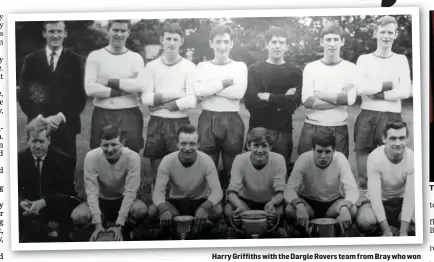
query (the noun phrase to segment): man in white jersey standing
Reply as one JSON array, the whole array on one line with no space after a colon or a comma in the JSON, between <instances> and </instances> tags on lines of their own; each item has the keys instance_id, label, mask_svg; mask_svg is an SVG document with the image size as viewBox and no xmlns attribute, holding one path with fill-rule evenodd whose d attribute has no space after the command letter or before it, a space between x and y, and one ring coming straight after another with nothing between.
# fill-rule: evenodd
<instances>
[{"instance_id":1,"label":"man in white jersey standing","mask_svg":"<svg viewBox=\"0 0 434 262\"><path fill-rule=\"evenodd\" d=\"M195 88L196 94L202 100L202 107L203 111L199 118L198 128L201 139L201 145L200 150L211 156L218 168L219 157L221 152L223 164L223 172L219 175L222 188L226 189L229 183L229 173L235 157L242 152L244 139L244 124L239 114L240 102L246 92L248 72L247 67L245 63L232 60L229 56L234 43L235 34L229 26L223 25L219 25L212 29L210 35L210 45L214 52L214 60L199 63L197 69L197 75Z\"/></svg>"},{"instance_id":2,"label":"man in white jersey standing","mask_svg":"<svg viewBox=\"0 0 434 262\"><path fill-rule=\"evenodd\" d=\"M311 150L312 136L314 132L324 130L332 132L336 139L336 151L343 153L348 159L349 153L349 139L347 123L348 114L347 111L348 106L354 104L356 97L356 90L355 86L357 81L356 66L352 63L342 59L340 56L340 50L344 43L344 30L339 24L329 24L324 26L320 34L320 44L323 48L324 52L324 56L319 60L307 64L303 73L302 102L306 109L306 117L298 144L298 153L301 154Z\"/></svg>"},{"instance_id":3,"label":"man in white jersey standing","mask_svg":"<svg viewBox=\"0 0 434 262\"><path fill-rule=\"evenodd\" d=\"M85 88L88 96L94 97L94 109L92 117L90 144L91 150L100 146L99 133L101 129L110 124L119 126L124 133L125 146L138 153L143 147L144 141L142 132L143 130L143 115L139 108L140 102L138 95L142 90L144 84L141 85L133 84L136 76L144 67L144 62L142 57L137 53L133 52L126 48L125 44L130 32L131 23L130 20L111 20L108 24L109 45L105 47L90 53L86 61L85 82Z\"/></svg>"},{"instance_id":4,"label":"man in white jersey standing","mask_svg":"<svg viewBox=\"0 0 434 262\"><path fill-rule=\"evenodd\" d=\"M414 161L414 152L407 146L409 134L409 130L406 123L401 121L396 121L387 123L383 132L383 141L384 145L378 147L369 154L367 161L368 187L367 195L369 199L359 209L357 216L357 226L360 231L367 235L372 235L393 236L390 226L399 228L399 236L406 236L410 233L414 233L415 214Z\"/></svg>"},{"instance_id":5,"label":"man in white jersey standing","mask_svg":"<svg viewBox=\"0 0 434 262\"><path fill-rule=\"evenodd\" d=\"M148 82L141 98L144 105L149 106L151 116L148 125L146 144L143 155L151 160L153 180L154 183L158 168L163 157L170 153L177 151L177 141L176 132L181 125L190 124L189 115L189 109L196 107L196 97L194 93L193 79L196 68L195 64L180 55L180 48L184 41L184 33L182 28L177 23L165 25L160 40L163 47L163 54L158 58L150 62L146 66L146 70L149 75L144 81Z\"/></svg>"},{"instance_id":6,"label":"man in white jersey standing","mask_svg":"<svg viewBox=\"0 0 434 262\"><path fill-rule=\"evenodd\" d=\"M357 90L362 99L361 108L361 112L357 118L354 131L355 147L359 186L361 193L365 193L367 188L367 159L369 154L378 146L383 144L382 133L386 124L391 121L397 120L402 121L401 112L402 108L401 103L401 99L405 99L409 97L411 93L411 85L410 70L408 60L405 55L396 54L392 50L392 45L398 34L398 24L395 18L390 16L384 16L378 20L374 35L377 40L377 49L373 53L362 55L358 58L357 66L362 78Z\"/></svg>"}]
</instances>

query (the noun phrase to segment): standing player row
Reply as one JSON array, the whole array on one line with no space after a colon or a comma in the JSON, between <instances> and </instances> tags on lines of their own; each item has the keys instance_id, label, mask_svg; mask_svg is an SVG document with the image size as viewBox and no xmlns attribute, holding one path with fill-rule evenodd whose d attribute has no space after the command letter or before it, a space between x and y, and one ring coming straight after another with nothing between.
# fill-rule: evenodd
<instances>
[{"instance_id":1,"label":"standing player row","mask_svg":"<svg viewBox=\"0 0 434 262\"><path fill-rule=\"evenodd\" d=\"M360 188L366 190L366 160L369 153L382 143L381 133L387 123L393 120L401 120L401 100L410 97L412 87L408 60L405 56L392 52L392 45L397 36L398 23L394 17L386 16L378 20L374 35L377 40L377 48L373 53L361 55L356 65L340 58L340 48L345 45L344 29L336 24L325 25L320 34L320 44L325 52L321 59L307 64L302 73L283 59L288 47L286 32L279 28L272 28L265 34L268 52L267 60L255 63L248 68L244 63L232 60L230 56L235 36L231 28L223 25L215 27L210 33L210 46L214 51L214 57L211 61L201 62L197 66L180 55L179 50L184 40L183 30L176 23L165 27L160 39L164 51L161 56L145 66L139 54L129 51L125 46L131 23L126 20L111 21L109 25L111 38L109 46L91 53L87 59L85 83L86 93L94 98L95 107L92 119L91 136L91 148L97 147L99 129L107 125L115 124L127 132L126 146L137 152L144 147L144 156L151 159L154 177L161 160L164 156L176 150L176 130L183 124L190 123L189 110L201 103L202 112L199 118L198 128L201 139L201 150L211 156L217 167L220 154L223 162L223 172L220 178L223 188L227 187L229 172L235 156L241 153L243 148L245 128L239 113L240 100L244 98L246 108L250 113L249 130L255 127L265 127L274 133L275 146L272 150L283 155L289 168L293 145L292 138L292 115L301 102L306 109L306 116L298 146L298 153L301 154L311 149L312 134L316 131L326 130L332 132L337 140L336 149L349 158L348 114L347 107L353 105L358 94L362 97L361 112L357 119L354 130L355 146ZM139 109L140 101L151 110L146 141L142 138L143 116Z\"/></svg>"}]
</instances>

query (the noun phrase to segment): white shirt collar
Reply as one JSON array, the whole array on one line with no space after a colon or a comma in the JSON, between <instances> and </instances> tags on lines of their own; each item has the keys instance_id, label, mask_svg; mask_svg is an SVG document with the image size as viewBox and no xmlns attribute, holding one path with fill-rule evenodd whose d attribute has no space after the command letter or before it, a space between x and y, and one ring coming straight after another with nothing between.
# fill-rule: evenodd
<instances>
[{"instance_id":1,"label":"white shirt collar","mask_svg":"<svg viewBox=\"0 0 434 262\"><path fill-rule=\"evenodd\" d=\"M53 51L54 50L51 50L47 45L46 48L46 54L49 58L50 56ZM59 57L62 51L63 51L63 47L60 47L58 50L54 51L57 57Z\"/></svg>"},{"instance_id":2,"label":"white shirt collar","mask_svg":"<svg viewBox=\"0 0 434 262\"><path fill-rule=\"evenodd\" d=\"M42 161L44 161L47 155L46 153L44 156L40 157ZM36 162L37 158L37 157L32 154L33 157Z\"/></svg>"}]
</instances>

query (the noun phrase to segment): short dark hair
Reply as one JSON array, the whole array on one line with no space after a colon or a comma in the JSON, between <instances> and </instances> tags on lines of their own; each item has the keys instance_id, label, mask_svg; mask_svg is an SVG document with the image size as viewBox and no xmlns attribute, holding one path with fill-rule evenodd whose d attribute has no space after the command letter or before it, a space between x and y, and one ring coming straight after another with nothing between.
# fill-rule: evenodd
<instances>
[{"instance_id":1,"label":"short dark hair","mask_svg":"<svg viewBox=\"0 0 434 262\"><path fill-rule=\"evenodd\" d=\"M320 36L321 40L326 34L338 34L343 40L344 38L344 30L342 26L337 23L329 23L325 25L324 25L322 29L321 28Z\"/></svg>"},{"instance_id":2,"label":"short dark hair","mask_svg":"<svg viewBox=\"0 0 434 262\"><path fill-rule=\"evenodd\" d=\"M328 131L318 131L314 133L312 137L312 148L315 149L316 145L318 145L324 147L332 146L333 150L335 150L336 143L336 139L332 132Z\"/></svg>"},{"instance_id":3,"label":"short dark hair","mask_svg":"<svg viewBox=\"0 0 434 262\"><path fill-rule=\"evenodd\" d=\"M247 135L247 139L246 141L247 145L250 145L251 142L258 143L267 142L271 147L273 144L273 137L271 133L268 129L261 127L257 127L250 130Z\"/></svg>"},{"instance_id":4,"label":"short dark hair","mask_svg":"<svg viewBox=\"0 0 434 262\"><path fill-rule=\"evenodd\" d=\"M216 37L214 36L221 35L227 33L230 35L231 40L234 40L235 36L235 33L232 28L226 25L218 25L214 27L213 27L210 33L209 40L213 41L212 40Z\"/></svg>"},{"instance_id":5,"label":"short dark hair","mask_svg":"<svg viewBox=\"0 0 434 262\"><path fill-rule=\"evenodd\" d=\"M100 134L100 140L110 140L119 137L120 141L124 140L123 139L123 135L122 132L120 128L114 125L109 125L101 129Z\"/></svg>"},{"instance_id":6,"label":"short dark hair","mask_svg":"<svg viewBox=\"0 0 434 262\"><path fill-rule=\"evenodd\" d=\"M30 137L33 133L38 134L39 134L44 131L46 131L46 137L49 138L51 134L51 126L50 124L45 118L41 117L37 117L35 118L29 122L26 128L27 138L29 139Z\"/></svg>"},{"instance_id":7,"label":"short dark hair","mask_svg":"<svg viewBox=\"0 0 434 262\"><path fill-rule=\"evenodd\" d=\"M64 21L44 21L43 24L43 31L47 30L46 29L46 25L48 24L52 24L63 23L64 25L65 31L67 31L67 29L66 22Z\"/></svg>"},{"instance_id":8,"label":"short dark hair","mask_svg":"<svg viewBox=\"0 0 434 262\"><path fill-rule=\"evenodd\" d=\"M190 134L198 133L197 131L197 129L194 125L190 124L184 124L179 127L177 131L177 141L179 141L179 137L181 133ZM198 142L200 142L200 138L199 133L198 135Z\"/></svg>"},{"instance_id":9,"label":"short dark hair","mask_svg":"<svg viewBox=\"0 0 434 262\"><path fill-rule=\"evenodd\" d=\"M128 29L132 28L131 27L131 20L109 20L108 23L108 29L110 29L113 23L126 23L128 25Z\"/></svg>"},{"instance_id":10,"label":"short dark hair","mask_svg":"<svg viewBox=\"0 0 434 262\"><path fill-rule=\"evenodd\" d=\"M162 29L161 34L162 38L164 35L164 33L179 34L181 37L182 39L184 36L184 31L181 26L177 23L172 23L168 24L165 24L163 27L163 31Z\"/></svg>"},{"instance_id":11,"label":"short dark hair","mask_svg":"<svg viewBox=\"0 0 434 262\"><path fill-rule=\"evenodd\" d=\"M386 138L387 138L388 132L390 129L398 130L404 128L406 129L406 135L408 138L409 134L409 129L406 122L402 121L392 121L387 123L383 131L383 137Z\"/></svg>"},{"instance_id":12,"label":"short dark hair","mask_svg":"<svg viewBox=\"0 0 434 262\"><path fill-rule=\"evenodd\" d=\"M278 27L273 27L266 31L265 36L266 41L269 42L274 36L279 37L284 37L286 41L288 37L288 36L287 32L282 28Z\"/></svg>"}]
</instances>

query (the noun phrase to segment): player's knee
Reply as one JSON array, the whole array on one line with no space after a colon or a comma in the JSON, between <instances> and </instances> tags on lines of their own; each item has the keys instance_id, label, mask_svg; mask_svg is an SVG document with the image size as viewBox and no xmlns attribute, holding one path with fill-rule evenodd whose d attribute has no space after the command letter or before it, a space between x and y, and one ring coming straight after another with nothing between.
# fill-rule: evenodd
<instances>
[{"instance_id":1,"label":"player's knee","mask_svg":"<svg viewBox=\"0 0 434 262\"><path fill-rule=\"evenodd\" d=\"M370 204L366 204L359 208L359 209L356 216L356 225L359 231L363 233L370 232L372 232L375 228L377 224L377 220L375 215Z\"/></svg>"},{"instance_id":2,"label":"player's knee","mask_svg":"<svg viewBox=\"0 0 434 262\"><path fill-rule=\"evenodd\" d=\"M280 205L276 207L275 208L275 213L277 217L283 218L285 214L284 205L282 205L284 204Z\"/></svg>"},{"instance_id":3,"label":"player's knee","mask_svg":"<svg viewBox=\"0 0 434 262\"><path fill-rule=\"evenodd\" d=\"M91 213L85 205L81 204L74 209L71 214L71 219L74 225L82 226L87 224L91 218Z\"/></svg>"},{"instance_id":4,"label":"player's knee","mask_svg":"<svg viewBox=\"0 0 434 262\"><path fill-rule=\"evenodd\" d=\"M146 205L146 204L141 201L136 200L131 208L131 210L130 215L133 220L139 220L145 218L148 213L148 209Z\"/></svg>"},{"instance_id":5,"label":"player's knee","mask_svg":"<svg viewBox=\"0 0 434 262\"><path fill-rule=\"evenodd\" d=\"M286 221L290 224L294 223L296 219L296 211L294 207L290 204L287 204L285 208L285 217Z\"/></svg>"},{"instance_id":6,"label":"player's knee","mask_svg":"<svg viewBox=\"0 0 434 262\"><path fill-rule=\"evenodd\" d=\"M355 220L356 218L358 209L357 209L356 205L353 205L350 210L350 212L352 220Z\"/></svg>"},{"instance_id":7,"label":"player's knee","mask_svg":"<svg viewBox=\"0 0 434 262\"><path fill-rule=\"evenodd\" d=\"M340 200L335 201L333 205L329 207L329 208L326 213L326 217L329 218L335 218L340 215L340 209L342 205L343 200L339 199Z\"/></svg>"},{"instance_id":8,"label":"player's knee","mask_svg":"<svg viewBox=\"0 0 434 262\"><path fill-rule=\"evenodd\" d=\"M148 209L148 217L151 219L157 219L158 217L158 211L157 207L153 204L151 204Z\"/></svg>"},{"instance_id":9,"label":"player's knee","mask_svg":"<svg viewBox=\"0 0 434 262\"><path fill-rule=\"evenodd\" d=\"M224 211L223 211L225 216L227 217L231 217L234 210L234 208L231 203L227 203L224 207Z\"/></svg>"},{"instance_id":10,"label":"player's knee","mask_svg":"<svg viewBox=\"0 0 434 262\"><path fill-rule=\"evenodd\" d=\"M209 220L213 222L217 222L222 218L223 212L223 208L221 204L217 204L217 205L213 207L210 211Z\"/></svg>"}]
</instances>

